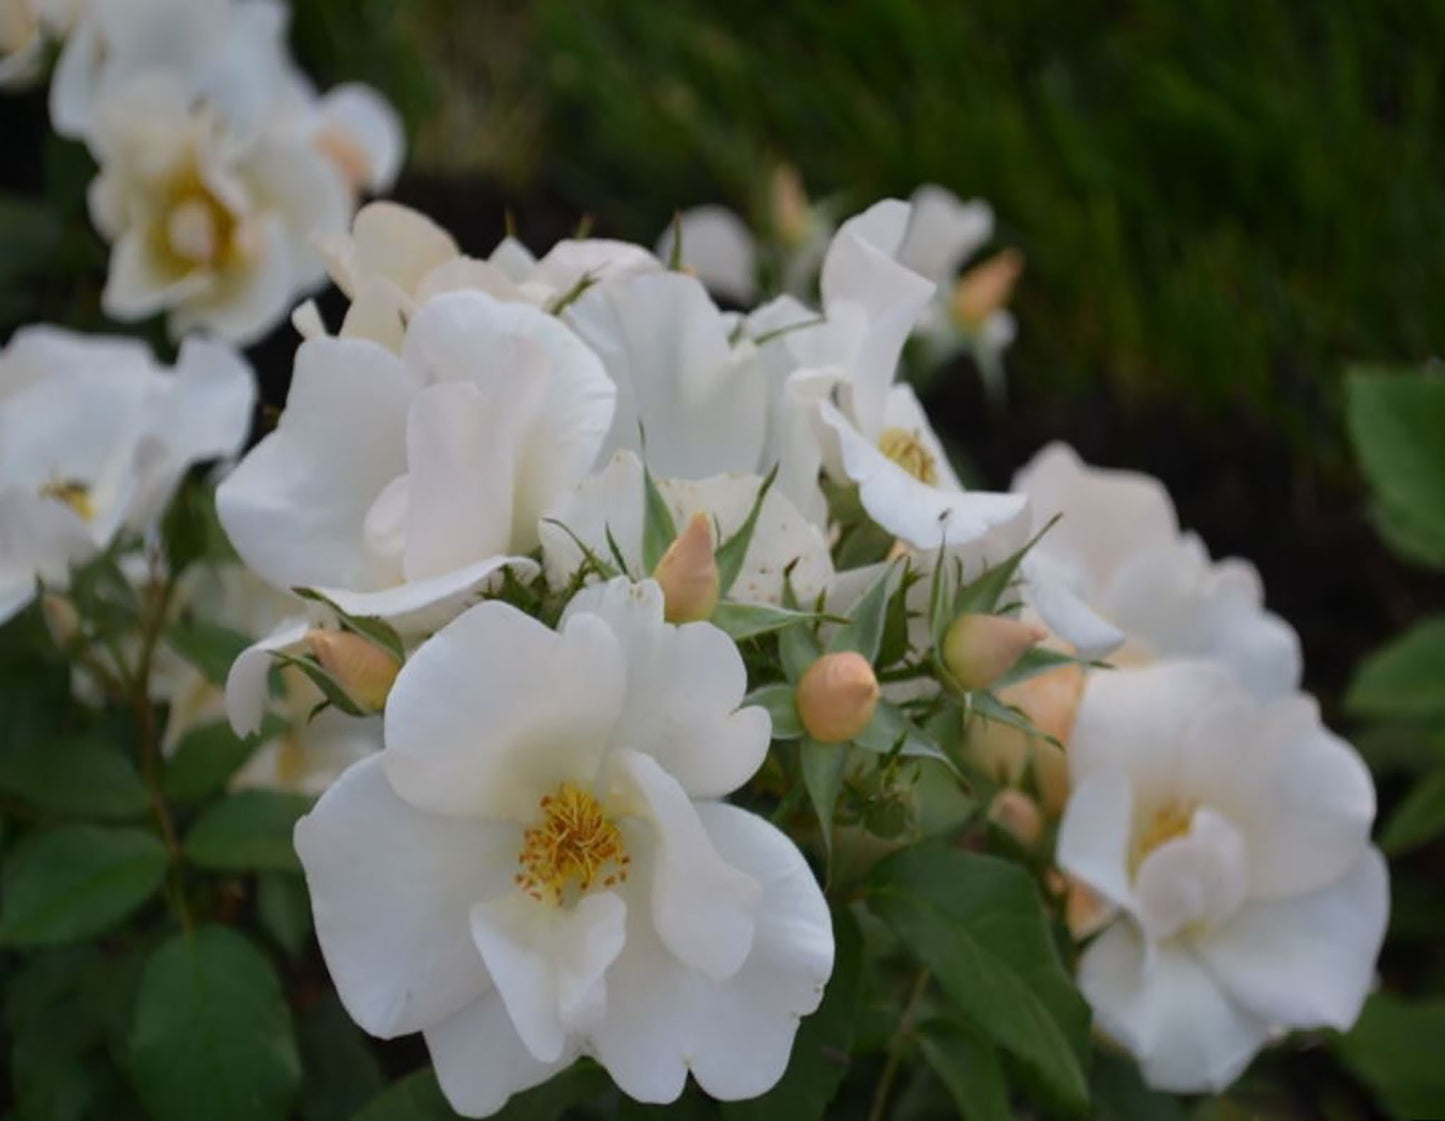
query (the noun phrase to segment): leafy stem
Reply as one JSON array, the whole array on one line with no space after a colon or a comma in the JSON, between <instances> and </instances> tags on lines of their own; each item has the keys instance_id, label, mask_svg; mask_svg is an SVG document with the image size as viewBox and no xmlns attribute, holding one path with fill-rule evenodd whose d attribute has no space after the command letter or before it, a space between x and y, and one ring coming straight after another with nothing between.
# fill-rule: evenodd
<instances>
[{"instance_id":1,"label":"leafy stem","mask_svg":"<svg viewBox=\"0 0 1445 1121\"><path fill-rule=\"evenodd\" d=\"M915 1019L931 978L927 968L919 970L894 1032L889 1042L885 1065L876 1087L867 1121L883 1121L889 1098L914 1028Z\"/></svg>"}]
</instances>

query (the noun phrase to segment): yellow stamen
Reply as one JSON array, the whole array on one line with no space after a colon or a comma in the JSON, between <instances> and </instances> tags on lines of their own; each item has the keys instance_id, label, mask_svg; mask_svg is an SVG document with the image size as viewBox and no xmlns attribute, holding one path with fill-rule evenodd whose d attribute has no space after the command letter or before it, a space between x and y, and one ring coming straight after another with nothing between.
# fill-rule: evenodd
<instances>
[{"instance_id":1,"label":"yellow stamen","mask_svg":"<svg viewBox=\"0 0 1445 1121\"><path fill-rule=\"evenodd\" d=\"M570 897L591 890L594 886L611 887L627 879L629 862L620 832L591 792L566 781L540 800L541 822L525 831L515 882L532 898L560 905Z\"/></svg>"},{"instance_id":2,"label":"yellow stamen","mask_svg":"<svg viewBox=\"0 0 1445 1121\"><path fill-rule=\"evenodd\" d=\"M74 480L59 479L43 484L39 491L40 497L58 501L68 506L87 522L94 519L96 512L90 497L90 488L85 484Z\"/></svg>"},{"instance_id":3,"label":"yellow stamen","mask_svg":"<svg viewBox=\"0 0 1445 1121\"><path fill-rule=\"evenodd\" d=\"M1136 871L1148 855L1171 840L1187 835L1190 831L1195 808L1192 804L1179 802L1171 799L1158 808L1149 819L1144 829L1138 833L1132 848L1131 866Z\"/></svg>"},{"instance_id":4,"label":"yellow stamen","mask_svg":"<svg viewBox=\"0 0 1445 1121\"><path fill-rule=\"evenodd\" d=\"M885 429L879 438L878 446L884 455L921 482L931 486L937 485L939 479L935 457L924 445L918 433L898 427L890 427Z\"/></svg>"}]
</instances>

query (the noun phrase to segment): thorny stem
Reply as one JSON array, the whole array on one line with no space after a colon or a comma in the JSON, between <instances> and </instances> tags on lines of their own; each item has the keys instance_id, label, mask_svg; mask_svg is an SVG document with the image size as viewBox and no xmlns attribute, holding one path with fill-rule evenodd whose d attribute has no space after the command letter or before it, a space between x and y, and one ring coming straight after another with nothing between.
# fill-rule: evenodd
<instances>
[{"instance_id":1,"label":"thorny stem","mask_svg":"<svg viewBox=\"0 0 1445 1121\"><path fill-rule=\"evenodd\" d=\"M930 980L928 969L921 969L916 978L895 1030L890 1040L884 1069L877 1084L867 1121L880 1121L884 1118L889 1097L914 1027L914 1021Z\"/></svg>"},{"instance_id":2,"label":"thorny stem","mask_svg":"<svg viewBox=\"0 0 1445 1121\"><path fill-rule=\"evenodd\" d=\"M129 682L137 734L137 752L143 780L150 794L152 809L170 858L169 892L183 928L188 932L192 929L192 919L179 880L182 850L177 831L162 787L160 747L154 707L150 698L150 678L156 649L174 591L174 579L166 576L146 615L139 656Z\"/></svg>"}]
</instances>

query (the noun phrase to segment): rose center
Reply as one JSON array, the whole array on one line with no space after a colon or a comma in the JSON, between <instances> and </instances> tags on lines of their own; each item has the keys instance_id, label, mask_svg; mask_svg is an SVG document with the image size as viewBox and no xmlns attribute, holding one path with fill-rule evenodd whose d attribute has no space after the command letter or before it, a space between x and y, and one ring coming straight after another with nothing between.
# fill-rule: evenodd
<instances>
[{"instance_id":1,"label":"rose center","mask_svg":"<svg viewBox=\"0 0 1445 1121\"><path fill-rule=\"evenodd\" d=\"M916 479L930 486L937 485L938 475L935 457L924 445L917 433L898 427L889 427L884 430L878 441L879 450L888 458Z\"/></svg>"},{"instance_id":2,"label":"rose center","mask_svg":"<svg viewBox=\"0 0 1445 1121\"><path fill-rule=\"evenodd\" d=\"M1150 816L1142 830L1137 833L1131 852L1131 870L1136 872L1148 855L1169 841L1189 834L1196 807L1192 804L1171 799L1160 807Z\"/></svg>"},{"instance_id":3,"label":"rose center","mask_svg":"<svg viewBox=\"0 0 1445 1121\"><path fill-rule=\"evenodd\" d=\"M629 861L620 832L591 792L566 781L540 800L541 822L525 830L515 882L531 897L558 905L576 895L585 893L595 886L611 887L627 879Z\"/></svg>"}]
</instances>

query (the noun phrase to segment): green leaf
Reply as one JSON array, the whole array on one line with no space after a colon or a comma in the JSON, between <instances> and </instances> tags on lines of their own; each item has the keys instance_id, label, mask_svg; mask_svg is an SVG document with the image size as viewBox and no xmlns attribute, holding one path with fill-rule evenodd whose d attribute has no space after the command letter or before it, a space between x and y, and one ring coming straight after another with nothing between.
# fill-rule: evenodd
<instances>
[{"instance_id":1,"label":"green leaf","mask_svg":"<svg viewBox=\"0 0 1445 1121\"><path fill-rule=\"evenodd\" d=\"M359 717L370 715L359 703L352 699L344 687L326 670L316 662L306 658L299 658L282 651L272 651L272 658L279 664L297 668L319 689L328 704L333 705L346 715Z\"/></svg>"},{"instance_id":2,"label":"green leaf","mask_svg":"<svg viewBox=\"0 0 1445 1121\"><path fill-rule=\"evenodd\" d=\"M305 796L268 790L245 790L216 803L206 809L191 828L184 841L185 856L196 866L215 871L300 871L300 866L293 847L292 836L296 821L310 809L314 800Z\"/></svg>"},{"instance_id":3,"label":"green leaf","mask_svg":"<svg viewBox=\"0 0 1445 1121\"><path fill-rule=\"evenodd\" d=\"M1445 713L1445 615L1437 615L1419 623L1367 658L1357 672L1345 699L1346 707L1359 715L1386 718L1432 718Z\"/></svg>"},{"instance_id":4,"label":"green leaf","mask_svg":"<svg viewBox=\"0 0 1445 1121\"><path fill-rule=\"evenodd\" d=\"M1432 536L1430 531L1420 529L1408 515L1392 507L1382 498L1370 505L1369 516L1371 523L1390 549L1405 561L1425 567L1445 568L1445 541Z\"/></svg>"},{"instance_id":5,"label":"green leaf","mask_svg":"<svg viewBox=\"0 0 1445 1121\"><path fill-rule=\"evenodd\" d=\"M890 926L930 972L962 1015L1031 1070L1043 1090L1060 1107L1080 1113L1087 1109L1088 1093L1083 1065L1088 1055L1088 1009L1059 958L1042 902L1028 873L1008 861L925 842L894 855L872 872L864 890L869 907Z\"/></svg>"},{"instance_id":6,"label":"green leaf","mask_svg":"<svg viewBox=\"0 0 1445 1121\"><path fill-rule=\"evenodd\" d=\"M182 657L196 668L212 684L224 687L231 666L237 656L251 644L251 638L234 630L206 620L186 620L172 624L165 632L166 641Z\"/></svg>"},{"instance_id":7,"label":"green leaf","mask_svg":"<svg viewBox=\"0 0 1445 1121\"><path fill-rule=\"evenodd\" d=\"M301 1069L290 1013L278 979L267 958L240 934L220 926L202 926L192 933L176 935L150 957L142 977L129 1050L129 1068L138 1091L155 1121L194 1121L201 1102L207 1121L280 1121L287 1117L300 1083Z\"/></svg>"},{"instance_id":8,"label":"green leaf","mask_svg":"<svg viewBox=\"0 0 1445 1121\"><path fill-rule=\"evenodd\" d=\"M1033 646L1002 676L989 687L996 690L1016 684L1051 670L1066 666L1079 666L1086 669L1097 668L1103 669L1108 668L1102 663L1094 662L1041 646Z\"/></svg>"},{"instance_id":9,"label":"green leaf","mask_svg":"<svg viewBox=\"0 0 1445 1121\"><path fill-rule=\"evenodd\" d=\"M140 907L163 884L168 862L166 848L155 836L142 830L76 825L33 834L9 854L3 869L3 902L0 908L0 945L23 946L54 944L87 938L106 930Z\"/></svg>"},{"instance_id":10,"label":"green leaf","mask_svg":"<svg viewBox=\"0 0 1445 1121\"><path fill-rule=\"evenodd\" d=\"M959 1023L939 1019L920 1024L917 1034L919 1049L954 1101L960 1116L970 1121L1013 1121L1008 1092L997 1048L975 1028Z\"/></svg>"},{"instance_id":11,"label":"green leaf","mask_svg":"<svg viewBox=\"0 0 1445 1121\"><path fill-rule=\"evenodd\" d=\"M642 551L644 575L650 575L656 568L663 555L677 537L677 530L672 514L658 488L656 482L649 469L644 468L644 517Z\"/></svg>"},{"instance_id":12,"label":"green leaf","mask_svg":"<svg viewBox=\"0 0 1445 1121\"><path fill-rule=\"evenodd\" d=\"M1348 1067L1374 1090L1383 1106L1398 1119L1445 1117L1445 1064L1441 1064L1440 1041L1445 1038L1445 1000L1410 1004L1386 992L1372 995L1352 1030L1335 1041L1335 1049Z\"/></svg>"},{"instance_id":13,"label":"green leaf","mask_svg":"<svg viewBox=\"0 0 1445 1121\"><path fill-rule=\"evenodd\" d=\"M376 616L359 616L347 612L322 593L312 588L298 587L292 589L298 596L326 606L336 617L341 627L370 641L392 656L398 663L404 663L406 657L404 645L396 631L384 620Z\"/></svg>"},{"instance_id":14,"label":"green leaf","mask_svg":"<svg viewBox=\"0 0 1445 1121\"><path fill-rule=\"evenodd\" d=\"M1394 520L1409 526L1411 540L1429 546L1436 554L1445 550L1445 375L1429 372L1398 372L1363 368L1352 371L1347 380L1347 423L1365 474Z\"/></svg>"},{"instance_id":15,"label":"green leaf","mask_svg":"<svg viewBox=\"0 0 1445 1121\"><path fill-rule=\"evenodd\" d=\"M607 1092L612 1083L594 1063L583 1060L533 1089L514 1095L500 1111L492 1115L494 1121L555 1121L568 1109L588 1102ZM354 1117L353 1121L445 1121L457 1117L445 1100L433 1070L425 1069L394 1082Z\"/></svg>"},{"instance_id":16,"label":"green leaf","mask_svg":"<svg viewBox=\"0 0 1445 1121\"><path fill-rule=\"evenodd\" d=\"M1152 1090L1144 1083L1137 1064L1132 1058L1109 1049L1099 1048L1094 1053L1091 1074L1094 1116L1099 1121L1184 1121L1189 1116L1177 1097Z\"/></svg>"},{"instance_id":17,"label":"green leaf","mask_svg":"<svg viewBox=\"0 0 1445 1121\"><path fill-rule=\"evenodd\" d=\"M278 718L268 715L263 722L260 732L250 737L238 737L225 719L188 730L179 740L174 752L167 762L162 777L162 789L168 799L177 802L194 802L210 797L221 791L229 780L249 759L258 747L284 730L286 725Z\"/></svg>"},{"instance_id":18,"label":"green leaf","mask_svg":"<svg viewBox=\"0 0 1445 1121\"><path fill-rule=\"evenodd\" d=\"M877 659L886 625L890 586L897 569L897 564L890 564L874 579L848 615L848 621L835 631L828 645L828 652L857 651L872 665Z\"/></svg>"},{"instance_id":19,"label":"green leaf","mask_svg":"<svg viewBox=\"0 0 1445 1121\"><path fill-rule=\"evenodd\" d=\"M1049 739L1047 735L1038 729L1021 710L1005 704L990 692L974 692L969 695L970 712L974 716L1010 727L1030 737Z\"/></svg>"},{"instance_id":20,"label":"green leaf","mask_svg":"<svg viewBox=\"0 0 1445 1121\"><path fill-rule=\"evenodd\" d=\"M385 1077L364 1033L353 1023L334 993L327 992L318 1004L300 1018L297 1027L304 1080L297 1112L303 1121L347 1121L384 1087Z\"/></svg>"},{"instance_id":21,"label":"green leaf","mask_svg":"<svg viewBox=\"0 0 1445 1121\"><path fill-rule=\"evenodd\" d=\"M0 790L19 798L41 810L65 816L123 821L144 816L150 808L150 797L141 779L125 754L97 734L69 739L28 739L0 755Z\"/></svg>"},{"instance_id":22,"label":"green leaf","mask_svg":"<svg viewBox=\"0 0 1445 1121\"><path fill-rule=\"evenodd\" d=\"M799 745L799 761L804 784L818 819L826 850L831 857L835 809L842 787L848 752L848 744L823 744L806 737Z\"/></svg>"},{"instance_id":23,"label":"green leaf","mask_svg":"<svg viewBox=\"0 0 1445 1121\"><path fill-rule=\"evenodd\" d=\"M264 872L257 876L257 917L263 929L272 936L291 959L298 960L308 947L313 927L313 919L308 891L303 878L280 872Z\"/></svg>"},{"instance_id":24,"label":"green leaf","mask_svg":"<svg viewBox=\"0 0 1445 1121\"><path fill-rule=\"evenodd\" d=\"M715 561L718 567L720 594L725 597L735 582L752 541L763 503L777 476L778 467L774 466L761 484L749 513L739 529L715 550Z\"/></svg>"},{"instance_id":25,"label":"green leaf","mask_svg":"<svg viewBox=\"0 0 1445 1121\"><path fill-rule=\"evenodd\" d=\"M995 566L986 570L972 583L962 586L954 597L949 617L950 622L965 613L988 614L997 613L1006 593L1012 584L1019 565L1024 557L1039 539L1060 519L1056 516L1027 543L1019 550Z\"/></svg>"},{"instance_id":26,"label":"green leaf","mask_svg":"<svg viewBox=\"0 0 1445 1121\"><path fill-rule=\"evenodd\" d=\"M910 721L900 709L888 702L879 700L873 719L865 730L853 741L860 747L876 754L886 755L895 753L909 757L932 759L957 772L956 766L943 750L926 734Z\"/></svg>"},{"instance_id":27,"label":"green leaf","mask_svg":"<svg viewBox=\"0 0 1445 1121\"><path fill-rule=\"evenodd\" d=\"M785 682L759 688L746 696L743 704L763 707L768 710L772 721L772 739L777 740L797 739L804 733L796 708L794 686Z\"/></svg>"},{"instance_id":28,"label":"green leaf","mask_svg":"<svg viewBox=\"0 0 1445 1121\"><path fill-rule=\"evenodd\" d=\"M821 656L822 651L811 627L801 624L785 628L778 633L779 654L785 676L789 682L796 684L798 680Z\"/></svg>"},{"instance_id":29,"label":"green leaf","mask_svg":"<svg viewBox=\"0 0 1445 1121\"><path fill-rule=\"evenodd\" d=\"M814 622L826 616L762 604L748 604L726 601L718 604L710 620L712 624L723 630L737 641Z\"/></svg>"},{"instance_id":30,"label":"green leaf","mask_svg":"<svg viewBox=\"0 0 1445 1121\"><path fill-rule=\"evenodd\" d=\"M1397 857L1432 840L1445 830L1445 766L1421 777L1392 814L1380 837L1380 846L1388 856Z\"/></svg>"},{"instance_id":31,"label":"green leaf","mask_svg":"<svg viewBox=\"0 0 1445 1121\"><path fill-rule=\"evenodd\" d=\"M855 918L845 909L834 909L835 963L820 1008L801 1022L785 1074L772 1090L755 1099L724 1103L721 1108L722 1121L821 1121L848 1071L855 1035L862 976L862 942Z\"/></svg>"}]
</instances>

